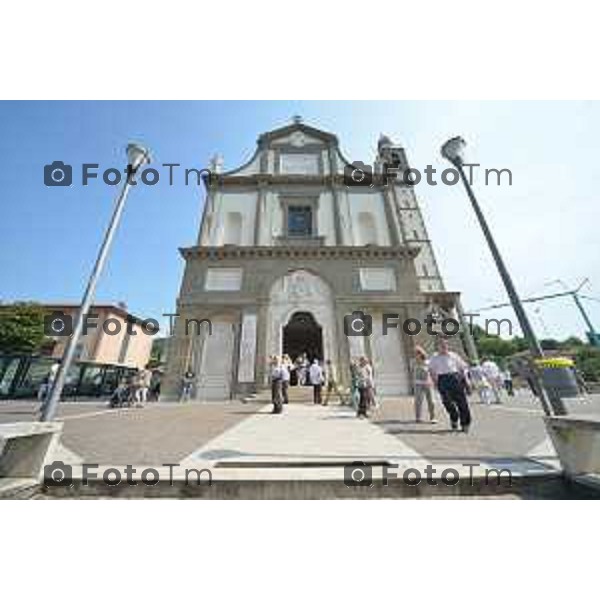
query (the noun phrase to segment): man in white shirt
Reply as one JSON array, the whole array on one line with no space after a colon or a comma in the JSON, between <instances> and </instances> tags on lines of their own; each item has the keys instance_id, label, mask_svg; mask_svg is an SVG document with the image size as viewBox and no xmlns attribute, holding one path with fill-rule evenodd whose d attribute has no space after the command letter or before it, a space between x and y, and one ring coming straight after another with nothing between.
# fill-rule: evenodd
<instances>
[{"instance_id":1,"label":"man in white shirt","mask_svg":"<svg viewBox=\"0 0 600 600\"><path fill-rule=\"evenodd\" d=\"M471 422L471 416L466 393L466 380L468 367L464 360L457 354L449 350L447 340L441 336L438 340L438 352L429 358L429 369L434 382L441 396L443 404L449 415L452 429L457 431L459 423L463 432L468 433Z\"/></svg>"},{"instance_id":2,"label":"man in white shirt","mask_svg":"<svg viewBox=\"0 0 600 600\"><path fill-rule=\"evenodd\" d=\"M322 404L321 391L324 377L323 376L323 371L317 359L314 359L313 363L310 367L309 372L309 379L310 383L313 387L313 400L315 404Z\"/></svg>"}]
</instances>

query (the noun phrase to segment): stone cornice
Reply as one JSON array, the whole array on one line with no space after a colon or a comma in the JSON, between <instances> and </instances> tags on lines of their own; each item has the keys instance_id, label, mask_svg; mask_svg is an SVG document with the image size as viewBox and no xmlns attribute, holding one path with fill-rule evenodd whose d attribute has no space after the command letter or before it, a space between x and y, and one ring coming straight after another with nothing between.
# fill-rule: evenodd
<instances>
[{"instance_id":1,"label":"stone cornice","mask_svg":"<svg viewBox=\"0 0 600 600\"><path fill-rule=\"evenodd\" d=\"M202 177L207 188L214 188L218 189L227 187L270 185L281 185L290 184L324 186L338 185L345 186L344 178L343 174L323 175L281 174L256 173L251 175L219 174L213 174L209 179L208 176ZM387 183L382 176L378 174L373 174L373 186L379 188L386 187ZM400 187L415 187L405 183L400 179L395 179L394 184ZM362 189L372 189L366 186L355 186L348 189L359 191Z\"/></svg>"},{"instance_id":2,"label":"stone cornice","mask_svg":"<svg viewBox=\"0 0 600 600\"><path fill-rule=\"evenodd\" d=\"M297 246L293 247L273 246L226 246L217 247L195 246L179 249L182 256L187 259L192 257L212 260L223 259L318 259L413 259L418 253L421 248L407 245L393 246Z\"/></svg>"}]
</instances>

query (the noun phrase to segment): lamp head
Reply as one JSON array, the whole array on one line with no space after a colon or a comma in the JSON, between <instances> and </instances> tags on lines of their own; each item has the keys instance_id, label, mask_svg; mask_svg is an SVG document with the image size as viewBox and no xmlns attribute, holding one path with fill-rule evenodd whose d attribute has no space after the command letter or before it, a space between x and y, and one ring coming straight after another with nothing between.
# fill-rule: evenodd
<instances>
[{"instance_id":1,"label":"lamp head","mask_svg":"<svg viewBox=\"0 0 600 600\"><path fill-rule=\"evenodd\" d=\"M455 165L461 165L463 162L463 155L466 144L465 140L462 137L458 136L450 139L441 147L441 155Z\"/></svg>"},{"instance_id":2,"label":"lamp head","mask_svg":"<svg viewBox=\"0 0 600 600\"><path fill-rule=\"evenodd\" d=\"M135 143L129 143L127 147L127 152L128 162L134 172L140 167L145 164L150 163L150 155L149 150L139 144Z\"/></svg>"}]
</instances>

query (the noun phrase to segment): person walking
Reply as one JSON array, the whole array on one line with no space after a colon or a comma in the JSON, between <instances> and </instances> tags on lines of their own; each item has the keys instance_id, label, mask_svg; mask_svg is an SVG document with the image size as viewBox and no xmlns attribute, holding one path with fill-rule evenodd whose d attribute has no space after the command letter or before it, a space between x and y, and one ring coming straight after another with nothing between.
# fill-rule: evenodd
<instances>
[{"instance_id":1,"label":"person walking","mask_svg":"<svg viewBox=\"0 0 600 600\"><path fill-rule=\"evenodd\" d=\"M485 359L481 365L486 377L489 382L493 394L495 399L495 403L499 404L502 402L501 395L501 391L503 387L502 375L498 366L492 359Z\"/></svg>"},{"instance_id":2,"label":"person walking","mask_svg":"<svg viewBox=\"0 0 600 600\"><path fill-rule=\"evenodd\" d=\"M291 372L294 367L289 355L285 354L282 358L282 383L281 387L282 399L283 404L289 404L289 397L288 392L290 384L291 376Z\"/></svg>"},{"instance_id":3,"label":"person walking","mask_svg":"<svg viewBox=\"0 0 600 600\"><path fill-rule=\"evenodd\" d=\"M310 368L310 364L306 353L303 353L300 359L299 376L299 386L305 386L310 385L310 378L309 374Z\"/></svg>"},{"instance_id":4,"label":"person walking","mask_svg":"<svg viewBox=\"0 0 600 600\"><path fill-rule=\"evenodd\" d=\"M152 377L152 373L148 368L143 368L138 371L136 378L135 405L137 407L143 407L146 403L148 399L148 394Z\"/></svg>"},{"instance_id":5,"label":"person walking","mask_svg":"<svg viewBox=\"0 0 600 600\"><path fill-rule=\"evenodd\" d=\"M510 370L507 366L502 373L503 382L505 390L510 397L514 396L514 390L512 376Z\"/></svg>"},{"instance_id":6,"label":"person walking","mask_svg":"<svg viewBox=\"0 0 600 600\"><path fill-rule=\"evenodd\" d=\"M358 385L358 381L359 377L358 373L359 367L357 359L352 359L350 363L350 374L351 378L350 395L350 403L355 410L358 410L360 398L360 393Z\"/></svg>"},{"instance_id":7,"label":"person walking","mask_svg":"<svg viewBox=\"0 0 600 600\"><path fill-rule=\"evenodd\" d=\"M284 369L281 363L281 356L274 356L271 358L270 371L271 393L271 397L273 405L272 414L281 414L283 409L282 385L284 373Z\"/></svg>"},{"instance_id":8,"label":"person walking","mask_svg":"<svg viewBox=\"0 0 600 600\"><path fill-rule=\"evenodd\" d=\"M50 366L50 368L43 380L38 391L37 397L40 402L42 413L45 409L45 406L50 397L51 392L59 367L59 363L55 363Z\"/></svg>"},{"instance_id":9,"label":"person walking","mask_svg":"<svg viewBox=\"0 0 600 600\"><path fill-rule=\"evenodd\" d=\"M373 370L368 360L364 355L359 360L357 372L357 384L359 392L359 400L357 414L357 418L368 417L367 410L373 403L373 391L374 387Z\"/></svg>"},{"instance_id":10,"label":"person walking","mask_svg":"<svg viewBox=\"0 0 600 600\"><path fill-rule=\"evenodd\" d=\"M193 394L194 385L195 377L195 373L188 369L184 374L182 378L182 390L180 398L180 402L187 402L192 398Z\"/></svg>"},{"instance_id":11,"label":"person walking","mask_svg":"<svg viewBox=\"0 0 600 600\"><path fill-rule=\"evenodd\" d=\"M468 367L464 360L457 354L449 350L446 338L440 337L438 341L437 352L429 360L429 370L434 382L441 396L443 404L449 416L452 429L457 430L460 422L461 429L464 433L468 433L471 423L471 415L467 398L465 381Z\"/></svg>"},{"instance_id":12,"label":"person walking","mask_svg":"<svg viewBox=\"0 0 600 600\"><path fill-rule=\"evenodd\" d=\"M414 387L415 418L417 423L423 422L421 418L423 401L426 401L428 409L430 423L433 424L437 423L435 416L435 410L433 398L433 383L429 371L427 355L423 348L417 347L415 351L414 380L413 379Z\"/></svg>"},{"instance_id":13,"label":"person walking","mask_svg":"<svg viewBox=\"0 0 600 600\"><path fill-rule=\"evenodd\" d=\"M477 362L473 362L472 366L469 369L469 377L474 389L478 393L481 403L488 405L492 403L492 387L481 365Z\"/></svg>"},{"instance_id":14,"label":"person walking","mask_svg":"<svg viewBox=\"0 0 600 600\"><path fill-rule=\"evenodd\" d=\"M326 390L325 397L323 404L328 405L331 394L337 394L340 401L340 405L344 403L343 398L339 391L337 380L337 374L334 366L331 360L327 359L325 363L324 375L325 385Z\"/></svg>"},{"instance_id":15,"label":"person walking","mask_svg":"<svg viewBox=\"0 0 600 600\"><path fill-rule=\"evenodd\" d=\"M162 373L157 369L152 372L150 388L149 392L152 400L156 402L159 401L160 396Z\"/></svg>"},{"instance_id":16,"label":"person walking","mask_svg":"<svg viewBox=\"0 0 600 600\"><path fill-rule=\"evenodd\" d=\"M318 359L314 359L313 362L308 371L308 377L310 384L313 388L313 400L314 404L322 404L322 388L324 380L323 369L319 363Z\"/></svg>"}]
</instances>

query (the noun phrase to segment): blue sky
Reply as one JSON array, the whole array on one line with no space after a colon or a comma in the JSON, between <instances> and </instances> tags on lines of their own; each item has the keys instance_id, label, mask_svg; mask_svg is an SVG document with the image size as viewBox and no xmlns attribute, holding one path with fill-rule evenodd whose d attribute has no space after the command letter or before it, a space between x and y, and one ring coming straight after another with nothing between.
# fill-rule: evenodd
<instances>
[{"instance_id":1,"label":"blue sky","mask_svg":"<svg viewBox=\"0 0 600 600\"><path fill-rule=\"evenodd\" d=\"M429 164L440 171L446 167L439 155L440 144L450 136L461 134L469 143L468 158L486 168L511 168L514 185L483 186L483 176L475 178L475 189L522 296L559 291L559 286L547 283L559 278L571 285L588 276L592 284L583 292L600 298L599 215L600 171L596 164L600 135L600 103L596 102L187 102L0 102L0 191L2 204L0 223L0 298L4 300L79 301L118 191L96 180L86 186L47 188L43 182L43 165L58 159L75 166L94 161L103 168L124 166L126 142L139 139L151 149L156 163L171 162L201 169L215 152L223 154L226 169L237 167L252 155L258 134L290 122L292 114L301 114L306 123L338 134L344 154L352 160L371 161L381 131L406 147L411 165L422 170ZM184 267L177 248L195 244L203 200L202 188L184 186L181 178L171 188L166 180L153 187L143 186L132 190L96 299L104 301L125 301L134 313L151 318L173 309ZM465 308L477 308L505 299L504 291L462 188L421 184L416 189L447 288L463 291ZM540 337L582 335L585 328L570 299L543 304L529 314ZM588 301L585 305L600 330L600 303ZM495 311L486 316L512 316L510 311Z\"/></svg>"}]
</instances>

